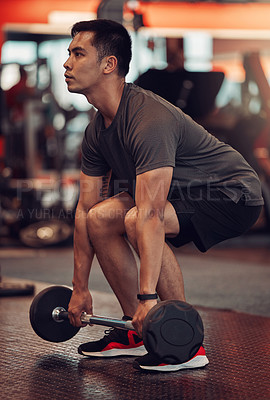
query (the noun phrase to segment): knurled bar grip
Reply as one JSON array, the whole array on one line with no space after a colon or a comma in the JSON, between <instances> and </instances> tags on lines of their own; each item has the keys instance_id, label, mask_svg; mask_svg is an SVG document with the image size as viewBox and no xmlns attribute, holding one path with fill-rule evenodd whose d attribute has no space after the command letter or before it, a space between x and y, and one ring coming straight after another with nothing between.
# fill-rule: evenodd
<instances>
[{"instance_id":1,"label":"knurled bar grip","mask_svg":"<svg viewBox=\"0 0 270 400\"><path fill-rule=\"evenodd\" d=\"M114 327L127 330L134 330L134 326L132 325L131 321L125 321L117 319L107 317L99 316L95 316L84 313L82 313L81 318L81 322L84 323L103 326ZM58 320L62 320L60 319L67 320L68 318L68 312L66 311L60 311L58 318Z\"/></svg>"}]
</instances>

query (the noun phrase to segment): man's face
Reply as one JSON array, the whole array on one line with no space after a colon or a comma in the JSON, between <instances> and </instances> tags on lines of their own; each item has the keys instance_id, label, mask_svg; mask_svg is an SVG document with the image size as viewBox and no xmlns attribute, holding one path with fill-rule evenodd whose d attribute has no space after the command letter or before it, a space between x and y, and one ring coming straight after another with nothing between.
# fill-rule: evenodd
<instances>
[{"instance_id":1,"label":"man's face","mask_svg":"<svg viewBox=\"0 0 270 400\"><path fill-rule=\"evenodd\" d=\"M69 57L65 63L64 63L66 83L70 92L79 93L86 95L91 93L98 84L102 76L103 62L99 63L98 61L96 48L91 45L91 39L94 33L88 32L79 32L73 39L68 49Z\"/></svg>"}]
</instances>

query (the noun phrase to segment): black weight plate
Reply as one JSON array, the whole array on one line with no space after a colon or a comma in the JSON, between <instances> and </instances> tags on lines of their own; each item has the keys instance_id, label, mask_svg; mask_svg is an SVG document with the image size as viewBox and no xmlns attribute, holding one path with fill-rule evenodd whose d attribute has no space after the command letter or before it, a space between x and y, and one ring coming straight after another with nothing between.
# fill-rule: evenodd
<instances>
[{"instance_id":1,"label":"black weight plate","mask_svg":"<svg viewBox=\"0 0 270 400\"><path fill-rule=\"evenodd\" d=\"M57 307L62 307L66 310L68 309L68 305L72 294L72 290L66 287L60 286L52 286L40 292L34 299L31 305L29 313L31 325L36 334L45 340L52 342L64 342L76 335L80 328L72 326L69 322L69 320L65 320L60 322L55 321L52 317L52 311Z\"/></svg>"},{"instance_id":2,"label":"black weight plate","mask_svg":"<svg viewBox=\"0 0 270 400\"><path fill-rule=\"evenodd\" d=\"M200 316L193 306L184 302L176 300L168 300L159 303L151 309L144 320L143 329L143 336L144 344L149 353L157 357L166 363L175 364L183 363L191 359L197 352L202 344L204 336L204 330L202 321Z\"/></svg>"}]
</instances>

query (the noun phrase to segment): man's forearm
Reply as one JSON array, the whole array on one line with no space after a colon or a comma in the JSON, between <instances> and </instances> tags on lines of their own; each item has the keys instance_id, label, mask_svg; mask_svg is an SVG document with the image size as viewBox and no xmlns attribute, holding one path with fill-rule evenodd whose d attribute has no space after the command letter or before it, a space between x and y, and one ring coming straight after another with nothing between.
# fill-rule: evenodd
<instances>
[{"instance_id":1,"label":"man's forearm","mask_svg":"<svg viewBox=\"0 0 270 400\"><path fill-rule=\"evenodd\" d=\"M160 273L162 258L165 237L164 230L164 226L158 215L151 217L147 217L139 213L137 223L137 240L140 257L140 293L151 293L155 292Z\"/></svg>"},{"instance_id":2,"label":"man's forearm","mask_svg":"<svg viewBox=\"0 0 270 400\"><path fill-rule=\"evenodd\" d=\"M74 242L74 272L73 279L72 283L75 290L83 290L88 289L88 283L90 271L93 259L95 253L93 248L91 245L88 235L86 221L87 223L87 212L83 210L78 207L76 213L75 219Z\"/></svg>"}]
</instances>

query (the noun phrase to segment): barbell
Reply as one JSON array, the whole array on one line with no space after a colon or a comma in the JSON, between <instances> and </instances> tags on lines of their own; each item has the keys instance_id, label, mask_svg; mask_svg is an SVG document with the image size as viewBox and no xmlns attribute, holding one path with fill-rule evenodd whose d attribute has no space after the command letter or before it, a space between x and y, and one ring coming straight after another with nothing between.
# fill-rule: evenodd
<instances>
[{"instance_id":1,"label":"barbell","mask_svg":"<svg viewBox=\"0 0 270 400\"><path fill-rule=\"evenodd\" d=\"M143 342L146 349L149 353L157 357L166 363L175 364L186 362L195 356L203 342L204 334L203 322L197 310L191 305L182 301L176 300L166 300L158 303L148 312L143 324ZM29 313L31 325L36 334L43 339L52 342L63 342L68 340L75 336L81 327L75 327L70 324L67 311L72 292L70 288L62 286L52 286L40 292L34 299L30 307ZM91 315L83 313L81 317L81 322L92 325L98 325L130 330L134 330L132 323L128 321L107 317Z\"/></svg>"}]
</instances>

